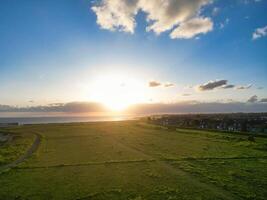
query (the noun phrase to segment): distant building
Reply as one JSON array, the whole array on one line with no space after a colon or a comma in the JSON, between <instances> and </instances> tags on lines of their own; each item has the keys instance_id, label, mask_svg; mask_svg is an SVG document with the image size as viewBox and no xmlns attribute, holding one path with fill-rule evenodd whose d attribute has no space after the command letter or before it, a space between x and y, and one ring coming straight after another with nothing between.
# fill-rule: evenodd
<instances>
[{"instance_id":1,"label":"distant building","mask_svg":"<svg viewBox=\"0 0 267 200\"><path fill-rule=\"evenodd\" d=\"M210 129L223 131L238 132L262 133L267 133L267 113L232 113L228 114L194 114L172 115L161 115L153 116L149 117L149 122L152 123L165 126L174 126L183 128L191 128Z\"/></svg>"},{"instance_id":2,"label":"distant building","mask_svg":"<svg viewBox=\"0 0 267 200\"><path fill-rule=\"evenodd\" d=\"M0 128L8 127L17 126L20 124L16 122L12 123L0 123Z\"/></svg>"}]
</instances>

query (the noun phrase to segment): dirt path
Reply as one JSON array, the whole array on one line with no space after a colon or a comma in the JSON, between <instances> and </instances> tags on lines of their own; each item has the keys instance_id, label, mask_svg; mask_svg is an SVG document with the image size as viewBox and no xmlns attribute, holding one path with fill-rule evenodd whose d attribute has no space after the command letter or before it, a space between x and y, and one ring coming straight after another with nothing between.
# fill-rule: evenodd
<instances>
[{"instance_id":1,"label":"dirt path","mask_svg":"<svg viewBox=\"0 0 267 200\"><path fill-rule=\"evenodd\" d=\"M37 133L34 133L34 134L36 137L33 143L29 149L21 156L16 160L11 163L8 164L1 167L0 168L0 172L10 168L16 167L16 166L24 161L32 155L38 148L41 141L41 135Z\"/></svg>"}]
</instances>

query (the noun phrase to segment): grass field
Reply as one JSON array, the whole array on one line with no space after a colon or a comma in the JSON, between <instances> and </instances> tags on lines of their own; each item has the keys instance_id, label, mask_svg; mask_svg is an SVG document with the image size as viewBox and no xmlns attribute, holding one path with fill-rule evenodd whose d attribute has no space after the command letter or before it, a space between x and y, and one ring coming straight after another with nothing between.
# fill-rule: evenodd
<instances>
[{"instance_id":1,"label":"grass field","mask_svg":"<svg viewBox=\"0 0 267 200\"><path fill-rule=\"evenodd\" d=\"M170 130L138 121L126 121L124 122L109 122L66 124L34 125L17 127L9 130L17 135L10 143L0 147L0 157L3 161L0 165L14 160L28 148L34 140L34 136L28 133L38 133L42 136L39 148L29 159L12 169L3 171L0 175L0 199L89 199L108 199L157 200L186 199L190 200L197 199L209 200L220 199L266 199L267 193L267 138L256 137L254 142L249 142L246 135L188 130Z\"/></svg>"}]
</instances>

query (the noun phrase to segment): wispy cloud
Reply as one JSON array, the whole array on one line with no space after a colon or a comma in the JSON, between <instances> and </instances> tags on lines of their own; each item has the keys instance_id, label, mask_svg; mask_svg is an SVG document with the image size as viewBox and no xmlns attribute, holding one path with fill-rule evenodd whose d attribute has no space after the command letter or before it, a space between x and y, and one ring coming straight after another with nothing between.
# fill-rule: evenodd
<instances>
[{"instance_id":1,"label":"wispy cloud","mask_svg":"<svg viewBox=\"0 0 267 200\"><path fill-rule=\"evenodd\" d=\"M164 87L173 87L175 85L172 83L166 83L165 82Z\"/></svg>"},{"instance_id":2,"label":"wispy cloud","mask_svg":"<svg viewBox=\"0 0 267 200\"><path fill-rule=\"evenodd\" d=\"M222 88L225 89L230 89L235 87L235 85L230 84L228 85L223 85Z\"/></svg>"},{"instance_id":3,"label":"wispy cloud","mask_svg":"<svg viewBox=\"0 0 267 200\"><path fill-rule=\"evenodd\" d=\"M201 14L203 7L213 2L210 0L193 0L195 1L181 0L177 1L173 0L130 0L99 0L92 8L97 17L97 23L101 28L113 31L117 30L125 32L134 33L136 25L136 16L140 10L146 14L146 19L148 23L146 30L159 34L171 30L170 37L173 38L191 38L197 35L206 33L212 30L213 26L213 23L211 19L206 17L202 17Z\"/></svg>"},{"instance_id":4,"label":"wispy cloud","mask_svg":"<svg viewBox=\"0 0 267 200\"><path fill-rule=\"evenodd\" d=\"M219 25L220 29L222 29L227 25L229 24L230 20L229 18L226 18L225 21L220 23Z\"/></svg>"},{"instance_id":5,"label":"wispy cloud","mask_svg":"<svg viewBox=\"0 0 267 200\"><path fill-rule=\"evenodd\" d=\"M259 38L267 36L267 24L266 26L259 28L258 28L253 32L252 37L253 40L259 39Z\"/></svg>"},{"instance_id":6,"label":"wispy cloud","mask_svg":"<svg viewBox=\"0 0 267 200\"><path fill-rule=\"evenodd\" d=\"M252 84L248 84L250 85L242 86L237 86L236 89L239 90L243 90L250 89L252 86Z\"/></svg>"},{"instance_id":7,"label":"wispy cloud","mask_svg":"<svg viewBox=\"0 0 267 200\"><path fill-rule=\"evenodd\" d=\"M242 2L245 4L254 3L258 3L262 1L263 0L243 0Z\"/></svg>"},{"instance_id":8,"label":"wispy cloud","mask_svg":"<svg viewBox=\"0 0 267 200\"><path fill-rule=\"evenodd\" d=\"M219 14L220 8L216 7L215 6L212 10L212 14L213 16L217 16Z\"/></svg>"},{"instance_id":9,"label":"wispy cloud","mask_svg":"<svg viewBox=\"0 0 267 200\"><path fill-rule=\"evenodd\" d=\"M183 94L182 95L182 96L187 97L187 96L191 96L193 94L185 93Z\"/></svg>"},{"instance_id":10,"label":"wispy cloud","mask_svg":"<svg viewBox=\"0 0 267 200\"><path fill-rule=\"evenodd\" d=\"M173 87L174 85L174 84L169 82L165 83L162 83L158 81L152 80L154 81L151 81L148 83L149 87L157 87L162 86L166 88Z\"/></svg>"},{"instance_id":11,"label":"wispy cloud","mask_svg":"<svg viewBox=\"0 0 267 200\"><path fill-rule=\"evenodd\" d=\"M189 86L185 86L184 89L190 89L194 88L194 86L188 85Z\"/></svg>"}]
</instances>

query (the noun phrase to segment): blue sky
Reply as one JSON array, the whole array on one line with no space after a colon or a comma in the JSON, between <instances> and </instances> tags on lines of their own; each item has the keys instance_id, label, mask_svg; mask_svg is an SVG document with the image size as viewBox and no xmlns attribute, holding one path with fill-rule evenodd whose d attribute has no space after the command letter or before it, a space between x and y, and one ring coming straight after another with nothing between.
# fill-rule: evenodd
<instances>
[{"instance_id":1,"label":"blue sky","mask_svg":"<svg viewBox=\"0 0 267 200\"><path fill-rule=\"evenodd\" d=\"M109 81L113 81L112 77L126 77L137 81L138 88L132 88L137 91L143 83L143 96L135 103L156 102L163 102L198 101L205 102L232 101L245 102L251 97L256 95L259 101L267 97L267 27L266 0L236 0L216 1L201 4L200 8L195 10L189 18L181 20L175 24L174 28L162 31L158 29L146 30L153 21L147 22L149 13L166 24L166 16L161 16L152 9L148 9L143 4L133 17L136 25L132 33L122 29L131 27L131 23L121 24L117 21L111 21L111 25L104 21L99 22L99 18L110 12L111 6L97 14L91 7L102 8L109 1L63 0L48 0L44 1L29 0L25 1L5 0L0 2L0 105L22 106L43 105L57 102L92 101L98 101L99 95L94 93L99 87L93 87L97 76L110 92ZM209 27L202 26L200 32L189 38L187 30L179 30L181 35L173 39L169 36L175 28L184 26L188 29L187 22L196 18L209 23ZM226 85L234 85L228 89L222 89L222 85L202 90L197 89L202 85L206 86L220 80L227 80ZM252 39L257 28L261 28L259 37ZM159 83L157 87L148 87L151 80ZM172 83L172 87L163 87L167 83ZM173 10L178 15L181 10ZM115 22L118 26L110 28ZM101 100L105 97L102 93ZM165 24L161 24L161 29Z\"/></svg>"}]
</instances>

